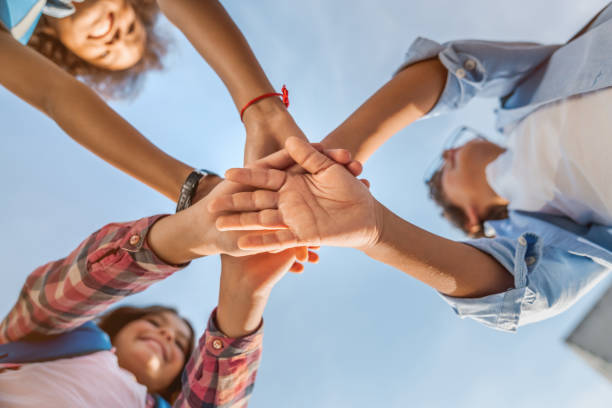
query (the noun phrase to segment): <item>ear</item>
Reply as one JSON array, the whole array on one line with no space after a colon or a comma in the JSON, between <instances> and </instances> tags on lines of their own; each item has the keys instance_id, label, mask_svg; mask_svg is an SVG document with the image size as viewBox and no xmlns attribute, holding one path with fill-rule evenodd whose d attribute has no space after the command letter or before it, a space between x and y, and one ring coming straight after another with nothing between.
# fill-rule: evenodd
<instances>
[{"instance_id":1,"label":"ear","mask_svg":"<svg viewBox=\"0 0 612 408\"><path fill-rule=\"evenodd\" d=\"M474 206L471 205L464 209L465 214L467 218L466 224L465 226L467 231L471 234L478 232L480 229L480 219L477 211Z\"/></svg>"}]
</instances>

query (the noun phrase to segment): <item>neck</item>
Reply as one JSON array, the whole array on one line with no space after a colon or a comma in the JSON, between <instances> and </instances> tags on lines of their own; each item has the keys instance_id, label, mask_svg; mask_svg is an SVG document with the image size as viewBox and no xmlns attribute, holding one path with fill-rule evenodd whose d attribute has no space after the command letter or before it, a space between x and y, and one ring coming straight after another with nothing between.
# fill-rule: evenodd
<instances>
[{"instance_id":1,"label":"neck","mask_svg":"<svg viewBox=\"0 0 612 408\"><path fill-rule=\"evenodd\" d=\"M488 182L485 176L486 190L486 198L479 203L478 207L478 211L481 216L487 214L491 208L496 207L502 206L506 206L509 204L509 200L501 196L492 188ZM497 159L501 154L505 152L505 149L497 145L492 145L491 147L490 160L488 160L487 165Z\"/></svg>"}]
</instances>

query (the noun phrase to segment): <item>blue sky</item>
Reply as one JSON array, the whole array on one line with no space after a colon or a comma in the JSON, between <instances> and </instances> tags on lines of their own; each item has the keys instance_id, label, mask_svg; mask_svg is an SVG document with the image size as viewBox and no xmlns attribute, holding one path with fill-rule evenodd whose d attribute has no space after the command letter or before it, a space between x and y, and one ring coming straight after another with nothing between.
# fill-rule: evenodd
<instances>
[{"instance_id":1,"label":"blue sky","mask_svg":"<svg viewBox=\"0 0 612 408\"><path fill-rule=\"evenodd\" d=\"M289 275L276 286L266 312L264 354L251 407L447 407L514 406L607 407L612 399L612 387L563 345L563 340L604 289L609 279L564 314L544 322L521 328L517 334L500 333L457 317L433 290L397 271L349 249L322 248L320 265L311 266L300 276ZM291 94L291 113L312 141L321 139L391 77L413 39L421 35L438 41L465 38L563 43L607 2L603 0L516 0L511 2L430 0L399 1L311 0L307 2L261 0L250 2L223 2L245 34L274 85L288 84ZM0 117L3 123L0 168L3 186L0 202L0 254L4 267L0 288L0 313L10 309L27 274L39 265L65 255L90 233L110 221L121 221L173 210L171 202L106 164L71 141L52 121L0 88ZM150 76L141 95L135 101L112 105L154 143L187 163L220 172L241 164L244 132L228 93L215 75L174 28L164 21L163 26L174 41L165 72ZM421 181L423 170L439 150L445 136L457 126L465 123L492 135L494 100L478 100L460 112L416 123L398 134L369 160L364 170L376 197L399 215L421 227L450 238L461 239L461 235L449 227L429 200ZM213 257L194 262L190 267L128 301L135 304L166 303L177 306L201 331L217 299L219 260Z\"/></svg>"}]
</instances>

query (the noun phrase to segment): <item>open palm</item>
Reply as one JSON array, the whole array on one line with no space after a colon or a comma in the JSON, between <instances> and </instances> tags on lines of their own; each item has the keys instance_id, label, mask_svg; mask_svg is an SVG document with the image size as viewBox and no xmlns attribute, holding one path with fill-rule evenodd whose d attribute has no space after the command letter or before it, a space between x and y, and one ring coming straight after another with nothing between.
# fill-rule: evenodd
<instances>
[{"instance_id":1,"label":"open palm","mask_svg":"<svg viewBox=\"0 0 612 408\"><path fill-rule=\"evenodd\" d=\"M242 249L277 250L299 245L324 245L362 247L370 245L377 239L381 223L378 214L378 204L365 185L358 180L343 166L330 159L307 143L295 138L287 140L286 149L293 160L309 173L298 174L272 169L232 169L225 174L229 180L261 189L253 192L239 193L213 200L210 207L212 211L229 211L234 213L220 216L217 221L217 227L222 230L260 230L241 237L238 243Z\"/></svg>"}]
</instances>

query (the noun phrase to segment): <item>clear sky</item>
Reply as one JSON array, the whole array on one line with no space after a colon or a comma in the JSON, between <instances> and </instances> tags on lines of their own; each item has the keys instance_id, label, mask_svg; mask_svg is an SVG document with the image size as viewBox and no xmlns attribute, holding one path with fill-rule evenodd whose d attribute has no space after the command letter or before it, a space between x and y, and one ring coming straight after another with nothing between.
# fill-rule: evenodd
<instances>
[{"instance_id":1,"label":"clear sky","mask_svg":"<svg viewBox=\"0 0 612 408\"><path fill-rule=\"evenodd\" d=\"M325 248L320 251L322 261L299 276L289 275L276 286L266 312L264 355L250 407L518 407L610 407L612 387L565 346L563 340L610 281L606 281L567 312L548 321L520 328L517 334L497 332L468 320L460 320L434 291L402 273L375 262L354 250ZM419 35L439 41L463 38L534 41L548 43L565 42L605 4L606 0L518 0L501 2L480 0L388 0L376 2L361 0L257 1L223 2L245 34L275 87L286 83L291 93L291 113L312 141L321 139L391 77L411 42ZM174 209L170 201L116 170L75 144L50 120L0 88L1 139L0 252L4 271L0 280L0 314L10 309L27 274L40 264L65 256L87 235L108 222L130 220ZM161 22L174 41L165 72L150 76L141 95L133 102L112 104L118 111L158 146L188 163L220 172L241 164L244 132L231 100L219 79L172 26ZM438 215L439 211L428 200L421 180L424 169L438 152L445 136L458 125L467 124L493 135L493 100L478 100L462 111L418 123L399 133L367 162L365 172L376 198L407 220L446 237L461 239ZM199 261L142 294L128 299L133 304L165 303L177 306L201 331L217 300L219 260L214 257Z\"/></svg>"}]
</instances>

